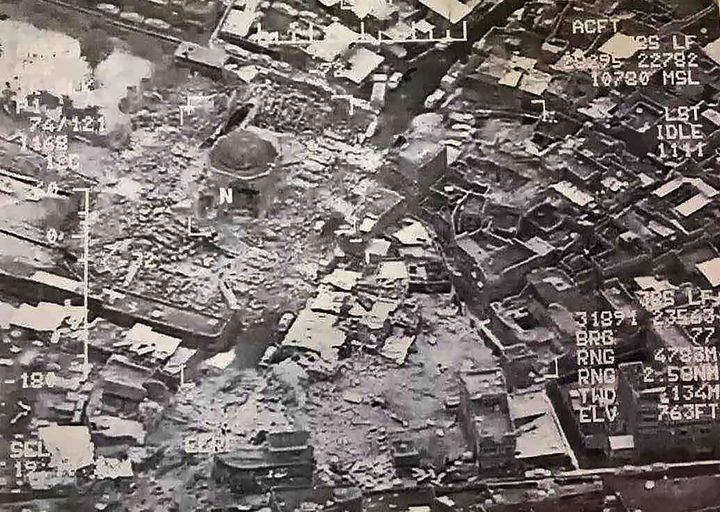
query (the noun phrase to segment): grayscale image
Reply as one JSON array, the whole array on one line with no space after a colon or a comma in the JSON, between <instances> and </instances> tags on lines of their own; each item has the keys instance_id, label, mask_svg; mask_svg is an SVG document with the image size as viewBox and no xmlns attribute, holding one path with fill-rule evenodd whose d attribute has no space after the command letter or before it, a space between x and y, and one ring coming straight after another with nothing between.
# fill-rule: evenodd
<instances>
[{"instance_id":1,"label":"grayscale image","mask_svg":"<svg viewBox=\"0 0 720 512\"><path fill-rule=\"evenodd\" d=\"M0 0L0 512L720 512L720 0Z\"/></svg>"}]
</instances>

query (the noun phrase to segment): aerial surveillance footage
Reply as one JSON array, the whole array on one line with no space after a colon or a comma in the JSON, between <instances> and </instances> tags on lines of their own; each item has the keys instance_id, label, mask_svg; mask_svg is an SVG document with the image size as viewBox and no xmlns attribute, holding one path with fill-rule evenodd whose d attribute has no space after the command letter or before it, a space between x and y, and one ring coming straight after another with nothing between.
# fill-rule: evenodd
<instances>
[{"instance_id":1,"label":"aerial surveillance footage","mask_svg":"<svg viewBox=\"0 0 720 512\"><path fill-rule=\"evenodd\" d=\"M720 512L720 0L0 0L0 512Z\"/></svg>"}]
</instances>

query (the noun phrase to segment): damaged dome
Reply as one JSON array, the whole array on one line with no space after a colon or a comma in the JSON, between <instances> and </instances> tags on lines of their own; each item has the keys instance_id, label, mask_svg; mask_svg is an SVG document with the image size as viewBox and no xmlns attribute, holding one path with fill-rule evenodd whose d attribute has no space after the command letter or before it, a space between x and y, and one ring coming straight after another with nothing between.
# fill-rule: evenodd
<instances>
[{"instance_id":1,"label":"damaged dome","mask_svg":"<svg viewBox=\"0 0 720 512\"><path fill-rule=\"evenodd\" d=\"M210 159L212 166L220 170L232 173L238 176L255 174L265 171L270 163L276 159L277 152L272 144L251 131L245 130L237 130L220 138L211 150Z\"/></svg>"}]
</instances>

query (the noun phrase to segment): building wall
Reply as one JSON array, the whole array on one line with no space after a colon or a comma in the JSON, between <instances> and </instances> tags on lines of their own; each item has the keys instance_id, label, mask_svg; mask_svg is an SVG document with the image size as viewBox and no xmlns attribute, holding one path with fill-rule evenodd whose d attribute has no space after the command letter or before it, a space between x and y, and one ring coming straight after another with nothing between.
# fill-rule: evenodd
<instances>
[{"instance_id":1,"label":"building wall","mask_svg":"<svg viewBox=\"0 0 720 512\"><path fill-rule=\"evenodd\" d=\"M515 438L512 434L505 434L497 439L491 436L478 436L476 443L476 455L480 471L486 470L490 471L511 468L515 462L515 451L516 447Z\"/></svg>"}]
</instances>

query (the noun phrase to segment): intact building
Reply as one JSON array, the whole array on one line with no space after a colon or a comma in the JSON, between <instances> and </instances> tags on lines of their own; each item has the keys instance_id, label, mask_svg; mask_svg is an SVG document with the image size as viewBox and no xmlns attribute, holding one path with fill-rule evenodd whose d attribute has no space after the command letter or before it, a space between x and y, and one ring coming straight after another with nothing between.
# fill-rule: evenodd
<instances>
[{"instance_id":1,"label":"intact building","mask_svg":"<svg viewBox=\"0 0 720 512\"><path fill-rule=\"evenodd\" d=\"M469 444L475 456L479 469L486 471L505 471L511 469L514 463L516 444L510 419L505 381L502 371L498 368L462 372L459 377L461 386L459 415Z\"/></svg>"},{"instance_id":2,"label":"intact building","mask_svg":"<svg viewBox=\"0 0 720 512\"><path fill-rule=\"evenodd\" d=\"M720 425L707 414L703 418L691 420L666 413L665 407L674 407L673 396L661 370L645 368L641 362L620 364L618 375L618 401L624 429L632 436L632 443L635 457L641 460L689 460L697 458L717 457L720 452ZM717 404L718 396L713 396L704 409L708 411L711 403Z\"/></svg>"}]
</instances>

